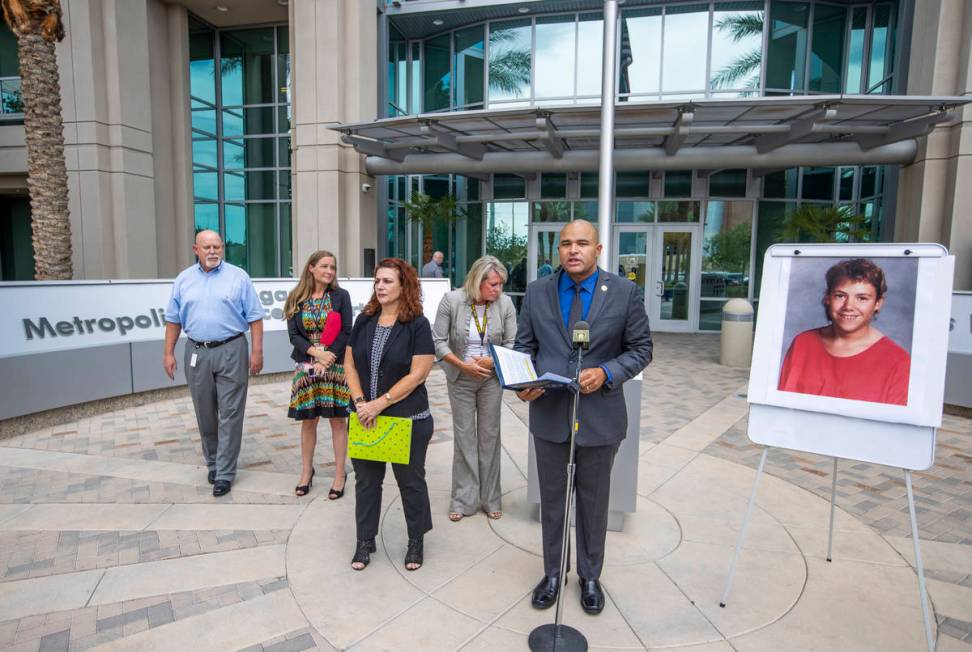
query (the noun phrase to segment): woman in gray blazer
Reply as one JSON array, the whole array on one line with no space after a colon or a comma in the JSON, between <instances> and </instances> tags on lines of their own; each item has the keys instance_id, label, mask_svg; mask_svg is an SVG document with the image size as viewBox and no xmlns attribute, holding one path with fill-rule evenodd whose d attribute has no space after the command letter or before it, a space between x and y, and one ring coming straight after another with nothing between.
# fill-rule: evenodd
<instances>
[{"instance_id":1,"label":"woman in gray blazer","mask_svg":"<svg viewBox=\"0 0 972 652\"><path fill-rule=\"evenodd\" d=\"M515 339L517 326L515 309L510 298L501 292L508 277L506 268L496 257L486 255L475 261L467 274L464 286L445 295L439 304L433 331L436 355L446 374L454 427L454 448L452 493L449 518L455 522L482 509L492 520L502 517L500 477L501 456L500 421L502 389L495 375L488 345L511 347Z\"/></svg>"}]
</instances>

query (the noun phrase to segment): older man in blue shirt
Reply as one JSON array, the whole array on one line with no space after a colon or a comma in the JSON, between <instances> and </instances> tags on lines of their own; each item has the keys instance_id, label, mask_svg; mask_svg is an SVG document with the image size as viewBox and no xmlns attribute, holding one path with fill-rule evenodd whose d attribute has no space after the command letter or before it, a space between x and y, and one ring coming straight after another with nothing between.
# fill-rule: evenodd
<instances>
[{"instance_id":1,"label":"older man in blue shirt","mask_svg":"<svg viewBox=\"0 0 972 652\"><path fill-rule=\"evenodd\" d=\"M170 300L165 313L166 329L163 365L168 376L173 379L177 366L173 350L181 332L185 331L188 341L185 349L184 366L200 432L203 453L209 470L207 479L213 486L213 496L221 496L229 492L236 472L242 437L244 410L248 384L248 372L258 374L263 366L263 310L251 280L244 270L223 261L224 247L219 234L209 230L198 232L193 249L198 262L180 273L174 283ZM245 332L250 329L252 338L252 352L248 354Z\"/></svg>"}]
</instances>

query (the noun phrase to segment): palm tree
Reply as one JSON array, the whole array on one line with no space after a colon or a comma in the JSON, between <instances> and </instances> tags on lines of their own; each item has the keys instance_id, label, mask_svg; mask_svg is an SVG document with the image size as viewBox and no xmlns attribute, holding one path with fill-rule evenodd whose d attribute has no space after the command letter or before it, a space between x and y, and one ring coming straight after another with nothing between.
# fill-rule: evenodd
<instances>
[{"instance_id":1,"label":"palm tree","mask_svg":"<svg viewBox=\"0 0 972 652\"><path fill-rule=\"evenodd\" d=\"M72 275L72 258L66 170L58 68L54 45L63 39L64 31L59 0L0 0L4 19L17 39L23 103L28 174L27 181L31 205L32 234L36 279L70 279Z\"/></svg>"},{"instance_id":2,"label":"palm tree","mask_svg":"<svg viewBox=\"0 0 972 652\"><path fill-rule=\"evenodd\" d=\"M761 46L757 47L739 56L724 67L714 73L711 79L711 88L739 88L739 81L745 79L741 87L754 92L759 87L759 75L752 73L757 72L762 61ZM714 25L715 29L728 32L734 43L755 36L762 36L764 25L764 17L762 11L753 13L733 14L717 20Z\"/></svg>"},{"instance_id":3,"label":"palm tree","mask_svg":"<svg viewBox=\"0 0 972 652\"><path fill-rule=\"evenodd\" d=\"M870 235L870 223L866 216L855 212L848 206L820 205L804 204L788 216L782 228L782 242L857 242L869 240Z\"/></svg>"},{"instance_id":4,"label":"palm tree","mask_svg":"<svg viewBox=\"0 0 972 652\"><path fill-rule=\"evenodd\" d=\"M458 206L455 196L447 195L436 200L424 193L418 192L413 194L410 201L404 204L409 220L422 225L423 239L423 245L422 262L429 261L433 253L433 231L435 227L442 225L451 225L466 215L464 209Z\"/></svg>"},{"instance_id":5,"label":"palm tree","mask_svg":"<svg viewBox=\"0 0 972 652\"><path fill-rule=\"evenodd\" d=\"M524 85L529 86L531 77L531 57L529 46L525 49L517 49L515 43L500 47L511 40L516 36L511 30L496 30L490 32L489 39L490 52L489 65L489 87L510 94L518 94Z\"/></svg>"}]
</instances>

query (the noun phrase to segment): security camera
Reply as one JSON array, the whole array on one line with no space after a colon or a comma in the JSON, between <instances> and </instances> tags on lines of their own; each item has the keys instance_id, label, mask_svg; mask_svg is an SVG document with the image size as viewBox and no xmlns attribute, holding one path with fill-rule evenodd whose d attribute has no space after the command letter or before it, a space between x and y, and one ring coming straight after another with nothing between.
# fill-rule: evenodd
<instances>
[{"instance_id":1,"label":"security camera","mask_svg":"<svg viewBox=\"0 0 972 652\"><path fill-rule=\"evenodd\" d=\"M367 193L372 189L372 185L368 183L362 183L361 188L362 192Z\"/></svg>"}]
</instances>

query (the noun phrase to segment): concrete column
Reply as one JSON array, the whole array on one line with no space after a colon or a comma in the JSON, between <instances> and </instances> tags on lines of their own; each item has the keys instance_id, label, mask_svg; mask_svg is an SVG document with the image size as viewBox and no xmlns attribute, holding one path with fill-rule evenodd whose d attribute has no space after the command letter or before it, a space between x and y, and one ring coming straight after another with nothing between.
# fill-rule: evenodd
<instances>
[{"instance_id":1,"label":"concrete column","mask_svg":"<svg viewBox=\"0 0 972 652\"><path fill-rule=\"evenodd\" d=\"M290 36L292 59L292 105L296 132L293 137L295 179L293 184L292 229L294 236L294 269L299 269L310 253L318 249L331 249L339 258L339 274L357 276L371 271L362 269L363 249L377 247L376 196L375 179L366 174L363 158L350 147L340 142L339 134L328 129L327 123L368 121L376 118L377 94L377 18L374 0L299 0L290 3ZM372 186L370 193L361 191L365 182Z\"/></svg>"},{"instance_id":2,"label":"concrete column","mask_svg":"<svg viewBox=\"0 0 972 652\"><path fill-rule=\"evenodd\" d=\"M58 47L62 92L75 273L76 278L150 278L170 275L189 262L185 243L191 236L191 192L188 119L187 76L188 47L185 9L170 7L161 0L72 0L63 3L67 37Z\"/></svg>"},{"instance_id":3,"label":"concrete column","mask_svg":"<svg viewBox=\"0 0 972 652\"><path fill-rule=\"evenodd\" d=\"M957 112L959 119L955 123L938 127L928 138L920 140L918 154L913 164L902 168L899 182L895 223L895 241L941 242L956 256L955 290L972 290L972 215L967 208L972 202L972 140L972 108L966 107ZM909 68L908 95L969 95L972 90L972 5L965 0L915 0Z\"/></svg>"}]
</instances>

